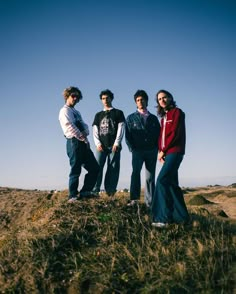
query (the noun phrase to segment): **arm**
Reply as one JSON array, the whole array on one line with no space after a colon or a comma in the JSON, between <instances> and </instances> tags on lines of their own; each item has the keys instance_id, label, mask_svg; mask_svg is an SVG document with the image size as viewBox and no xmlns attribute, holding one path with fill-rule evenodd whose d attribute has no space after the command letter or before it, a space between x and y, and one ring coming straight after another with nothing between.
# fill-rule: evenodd
<instances>
[{"instance_id":1,"label":"arm","mask_svg":"<svg viewBox=\"0 0 236 294\"><path fill-rule=\"evenodd\" d=\"M179 140L182 135L182 131L184 127L184 114L181 110L176 108L171 117L172 121L171 120L171 124L168 128L166 125L165 144L166 145L162 149L162 150L165 154L167 150L175 145ZM169 117L167 120L167 125L168 123L168 121Z\"/></svg>"},{"instance_id":2,"label":"arm","mask_svg":"<svg viewBox=\"0 0 236 294\"><path fill-rule=\"evenodd\" d=\"M59 118L61 126L63 130L65 136L67 137L67 135L74 137L81 141L88 143L87 136L86 134L90 131L88 131L88 127L83 121L85 130L82 133L75 124L74 121L74 117L73 113L66 108L63 108L60 112Z\"/></svg>"},{"instance_id":3,"label":"arm","mask_svg":"<svg viewBox=\"0 0 236 294\"><path fill-rule=\"evenodd\" d=\"M125 126L125 140L130 152L132 152L133 148L132 144L132 140L131 131L129 125L129 118L127 118Z\"/></svg>"},{"instance_id":4,"label":"arm","mask_svg":"<svg viewBox=\"0 0 236 294\"><path fill-rule=\"evenodd\" d=\"M99 138L99 134L97 125L93 125L93 137L95 145L98 151L103 151L102 144Z\"/></svg>"},{"instance_id":5,"label":"arm","mask_svg":"<svg viewBox=\"0 0 236 294\"><path fill-rule=\"evenodd\" d=\"M123 138L125 130L125 122L120 122L119 124L118 122L118 127L117 132L116 139L113 146L113 151L115 152L117 150L117 146L119 148L121 144L121 142Z\"/></svg>"}]
</instances>

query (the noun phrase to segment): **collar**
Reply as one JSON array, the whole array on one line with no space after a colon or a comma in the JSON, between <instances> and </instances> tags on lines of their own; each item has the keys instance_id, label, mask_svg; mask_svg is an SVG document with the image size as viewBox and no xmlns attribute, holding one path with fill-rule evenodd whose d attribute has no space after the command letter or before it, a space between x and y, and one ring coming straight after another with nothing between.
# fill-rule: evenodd
<instances>
[{"instance_id":1,"label":"collar","mask_svg":"<svg viewBox=\"0 0 236 294\"><path fill-rule=\"evenodd\" d=\"M113 109L113 107L111 107L107 109L104 108L103 111L109 111Z\"/></svg>"},{"instance_id":2,"label":"collar","mask_svg":"<svg viewBox=\"0 0 236 294\"><path fill-rule=\"evenodd\" d=\"M147 108L143 111L139 111L141 110L137 109L138 113L139 113L144 116L150 115L149 114L149 110L148 112Z\"/></svg>"}]
</instances>

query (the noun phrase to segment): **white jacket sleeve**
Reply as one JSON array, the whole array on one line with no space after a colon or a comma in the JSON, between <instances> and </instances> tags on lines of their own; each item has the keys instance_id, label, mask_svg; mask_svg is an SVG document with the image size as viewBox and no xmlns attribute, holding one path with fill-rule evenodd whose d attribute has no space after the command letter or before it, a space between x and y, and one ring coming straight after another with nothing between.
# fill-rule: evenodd
<instances>
[{"instance_id":1,"label":"white jacket sleeve","mask_svg":"<svg viewBox=\"0 0 236 294\"><path fill-rule=\"evenodd\" d=\"M116 139L114 143L115 144L113 145L120 146L124 135L125 127L125 122L120 122L119 124L118 122L118 127L117 132Z\"/></svg>"},{"instance_id":2,"label":"white jacket sleeve","mask_svg":"<svg viewBox=\"0 0 236 294\"><path fill-rule=\"evenodd\" d=\"M97 125L93 125L93 136L94 142L96 147L100 145L102 145L102 144L99 138L99 134Z\"/></svg>"}]
</instances>

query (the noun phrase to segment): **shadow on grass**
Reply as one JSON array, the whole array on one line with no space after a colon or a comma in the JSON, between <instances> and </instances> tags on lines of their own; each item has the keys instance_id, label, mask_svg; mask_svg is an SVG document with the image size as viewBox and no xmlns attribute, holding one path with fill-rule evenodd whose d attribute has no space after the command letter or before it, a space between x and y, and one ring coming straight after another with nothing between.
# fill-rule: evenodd
<instances>
[{"instance_id":1,"label":"shadow on grass","mask_svg":"<svg viewBox=\"0 0 236 294\"><path fill-rule=\"evenodd\" d=\"M0 271L3 277L0 281L1 285L5 284L12 293L120 293L189 293L195 291L202 293L230 293L234 286L231 270L232 265L235 261L235 224L215 218L203 209L199 209L197 213L190 213L191 220L188 224L180 225L170 225L166 230L159 230L152 228L148 210L143 203L134 207L128 207L121 201L110 201L98 200L84 205L80 203L70 206L63 204L52 214L51 221L57 221L53 231L43 237L35 236L23 240L13 239L1 253L0 257L2 261Z\"/></svg>"}]
</instances>

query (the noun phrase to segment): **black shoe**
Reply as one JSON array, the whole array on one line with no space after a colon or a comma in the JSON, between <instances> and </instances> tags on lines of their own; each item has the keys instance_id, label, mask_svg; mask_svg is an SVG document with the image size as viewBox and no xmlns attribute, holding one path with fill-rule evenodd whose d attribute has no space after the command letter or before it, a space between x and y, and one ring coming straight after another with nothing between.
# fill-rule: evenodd
<instances>
[{"instance_id":1,"label":"black shoe","mask_svg":"<svg viewBox=\"0 0 236 294\"><path fill-rule=\"evenodd\" d=\"M82 199L86 199L97 198L99 197L99 195L97 192L89 191L83 191L81 192L80 193L80 197L78 198Z\"/></svg>"}]
</instances>

